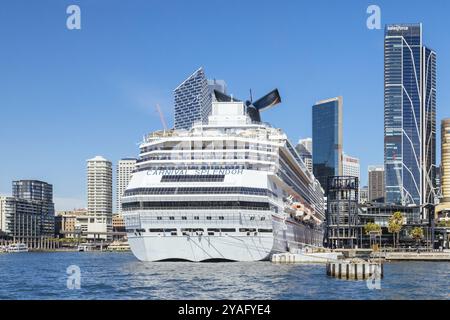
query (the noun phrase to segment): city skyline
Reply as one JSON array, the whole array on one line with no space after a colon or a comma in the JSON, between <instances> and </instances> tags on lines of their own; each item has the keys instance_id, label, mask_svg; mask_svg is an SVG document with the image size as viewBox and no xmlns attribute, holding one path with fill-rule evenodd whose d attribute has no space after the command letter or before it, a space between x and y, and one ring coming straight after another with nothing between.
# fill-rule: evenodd
<instances>
[{"instance_id":1,"label":"city skyline","mask_svg":"<svg viewBox=\"0 0 450 320\"><path fill-rule=\"evenodd\" d=\"M36 30L30 17L43 15L45 10L36 4L27 4L29 13L23 11L22 2L5 4L8 15L0 19L1 31L7 45L0 55L5 72L0 77L0 84L4 91L0 95L0 104L7 118L20 120L20 131L15 120L0 126L0 143L11 156L2 158L0 173L0 193L8 196L11 180L34 179L47 181L54 186L54 201L59 211L86 205L84 167L86 159L100 153L115 164L120 158L138 155L137 143L145 133L163 128L154 106L159 102L167 119L172 119L173 100L171 91L189 74L202 65L209 77L226 80L230 95L247 97L250 87L256 97L276 85L284 98L280 107L266 112L265 120L285 130L293 144L301 137L311 136L311 106L315 101L342 94L346 102L343 114L345 151L361 160L362 185L367 185L367 165L383 163L383 50L384 30L370 30L364 25L368 16L365 11L369 3L336 4L328 2L310 5L307 10L298 4L287 3L291 10L283 10L270 27L236 24L240 18L222 14L212 5L209 19L218 20L217 27L209 31L197 22L189 28L205 37L220 33L231 40L230 48L209 43L192 49L184 36L178 37L176 32L182 22L195 17L196 4L174 3L180 9L170 14L167 3L151 6L141 1L129 6L115 1L108 2L108 15L102 14L104 3L92 4L80 1L83 14L83 29L77 33L64 29L64 3L46 7L46 18ZM443 15L450 6L444 0L436 7L401 1L392 4L381 0L382 24L423 22L426 41L438 54L437 122L449 116L450 94L450 61L446 61L450 48L442 34L445 29ZM235 49L261 40L263 36L274 36L275 40L262 53ZM234 3L238 10L265 14L271 11L271 6ZM126 26L120 19L120 9L136 18L136 22ZM155 26L166 29L168 39L179 39L173 43L154 32ZM24 151L21 143L31 137L34 142ZM308 55L303 44L314 47L314 55ZM178 60L178 50L184 46L186 56ZM172 27L163 21L169 14L174 22ZM30 49L37 41L44 43L38 50ZM318 14L323 17L321 24L313 23ZM136 31L136 35L128 39L127 35ZM12 26L16 33L8 33ZM295 116L296 121L285 121ZM441 160L438 151L437 164Z\"/></svg>"}]
</instances>

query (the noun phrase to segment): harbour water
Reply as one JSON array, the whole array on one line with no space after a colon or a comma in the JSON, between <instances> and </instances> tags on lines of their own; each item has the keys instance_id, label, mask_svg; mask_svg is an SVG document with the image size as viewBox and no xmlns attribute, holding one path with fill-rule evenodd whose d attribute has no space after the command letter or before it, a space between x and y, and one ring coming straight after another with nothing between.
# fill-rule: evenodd
<instances>
[{"instance_id":1,"label":"harbour water","mask_svg":"<svg viewBox=\"0 0 450 320\"><path fill-rule=\"evenodd\" d=\"M410 262L386 263L380 290L369 290L365 281L351 281L334 279L326 276L325 265L281 265L268 262L238 263L187 263L181 262L147 263L137 261L131 253L83 252L62 252L58 253L38 253L0 254L0 299L353 299L450 299L450 262ZM66 272L70 265L79 266L81 273L81 289L67 289L67 280L69 276Z\"/></svg>"}]
</instances>

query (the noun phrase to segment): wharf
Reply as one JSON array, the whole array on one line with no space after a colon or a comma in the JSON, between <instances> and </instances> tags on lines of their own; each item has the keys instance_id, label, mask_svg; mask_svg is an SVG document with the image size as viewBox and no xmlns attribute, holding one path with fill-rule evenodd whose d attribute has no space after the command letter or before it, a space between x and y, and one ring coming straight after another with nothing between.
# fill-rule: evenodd
<instances>
[{"instance_id":1,"label":"wharf","mask_svg":"<svg viewBox=\"0 0 450 320\"><path fill-rule=\"evenodd\" d=\"M383 254L386 261L450 261L450 252L419 252L421 253L413 252L388 252Z\"/></svg>"}]
</instances>

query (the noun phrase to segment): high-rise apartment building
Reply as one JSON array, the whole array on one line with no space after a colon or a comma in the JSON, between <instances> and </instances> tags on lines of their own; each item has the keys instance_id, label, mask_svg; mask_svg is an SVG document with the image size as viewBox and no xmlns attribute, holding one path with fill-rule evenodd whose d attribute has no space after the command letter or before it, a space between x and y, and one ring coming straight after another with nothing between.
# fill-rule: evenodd
<instances>
[{"instance_id":1,"label":"high-rise apartment building","mask_svg":"<svg viewBox=\"0 0 450 320\"><path fill-rule=\"evenodd\" d=\"M436 123L436 53L424 45L422 34L422 24L395 24L397 25L386 25L384 47L385 56L384 69L385 80L384 87L384 112L385 186L386 202L404 205L434 203L434 183L436 150L435 145Z\"/></svg>"},{"instance_id":2,"label":"high-rise apartment building","mask_svg":"<svg viewBox=\"0 0 450 320\"><path fill-rule=\"evenodd\" d=\"M383 203L385 198L385 186L384 181L385 177L384 166L380 165L374 165L368 167L368 176L369 192L368 199L370 202L374 202Z\"/></svg>"},{"instance_id":3,"label":"high-rise apartment building","mask_svg":"<svg viewBox=\"0 0 450 320\"><path fill-rule=\"evenodd\" d=\"M312 138L313 160L313 172L315 176L321 184L324 190L327 190L327 180L329 176L342 176L343 172L342 161L342 150L343 146L342 129L342 116L343 100L341 96L334 98L317 102L312 108L312 128L313 134Z\"/></svg>"},{"instance_id":4,"label":"high-rise apartment building","mask_svg":"<svg viewBox=\"0 0 450 320\"><path fill-rule=\"evenodd\" d=\"M107 237L103 233L112 231L112 163L101 156L97 156L94 158L87 160L87 183L88 217L88 224L87 225L88 237L93 237L96 231L101 238L105 239Z\"/></svg>"},{"instance_id":5,"label":"high-rise apartment building","mask_svg":"<svg viewBox=\"0 0 450 320\"><path fill-rule=\"evenodd\" d=\"M121 207L121 199L128 184L130 180L137 161L135 158L126 158L119 160L116 170L116 213L120 214L122 212Z\"/></svg>"},{"instance_id":6,"label":"high-rise apartment building","mask_svg":"<svg viewBox=\"0 0 450 320\"><path fill-rule=\"evenodd\" d=\"M190 129L193 123L199 121L206 122L207 118L211 111L212 105L212 93L206 77L203 68L199 68L178 86L174 91L174 125L175 129Z\"/></svg>"},{"instance_id":7,"label":"high-rise apartment building","mask_svg":"<svg viewBox=\"0 0 450 320\"><path fill-rule=\"evenodd\" d=\"M13 193L12 197L0 197L0 236L3 240L23 243L27 244L29 248L42 248L44 242L48 243L49 240L54 237L55 229L55 215L53 199L53 189L52 185L42 181L34 180L22 180L18 181L14 181L12 189Z\"/></svg>"}]
</instances>

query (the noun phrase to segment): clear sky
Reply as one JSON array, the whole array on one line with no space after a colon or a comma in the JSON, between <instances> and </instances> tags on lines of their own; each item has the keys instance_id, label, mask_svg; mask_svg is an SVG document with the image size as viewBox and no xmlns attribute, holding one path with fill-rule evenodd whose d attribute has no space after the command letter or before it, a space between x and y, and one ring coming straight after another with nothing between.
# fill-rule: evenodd
<instances>
[{"instance_id":1,"label":"clear sky","mask_svg":"<svg viewBox=\"0 0 450 320\"><path fill-rule=\"evenodd\" d=\"M162 127L154 105L160 103L169 123L173 125L172 90L198 67L203 66L209 78L225 79L228 85L228 92L239 98L247 99L250 87L256 98L277 87L284 103L262 114L263 120L284 129L292 141L311 136L311 107L316 101L340 95L344 96L344 152L361 159L362 183L366 184L368 164L383 164L383 30L369 30L366 26L368 4L380 5L382 24L423 22L425 44L437 51L437 122L450 115L450 28L448 22L450 4L448 0L409 1L351 0L342 1L186 0L134 1L111 0L40 0L2 0L0 6L0 194L11 193L11 181L17 179L40 179L53 184L57 210L86 206L86 160L100 154L116 163L120 158L138 155L138 143L144 134ZM81 7L81 30L67 30L66 25L66 7L75 3Z\"/></svg>"}]
</instances>

